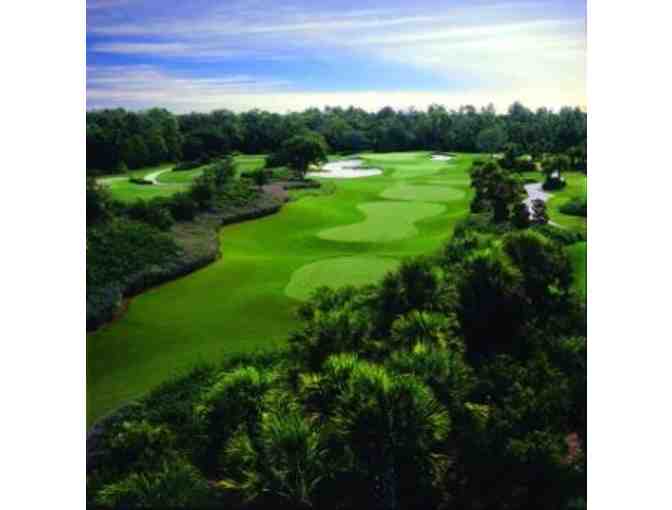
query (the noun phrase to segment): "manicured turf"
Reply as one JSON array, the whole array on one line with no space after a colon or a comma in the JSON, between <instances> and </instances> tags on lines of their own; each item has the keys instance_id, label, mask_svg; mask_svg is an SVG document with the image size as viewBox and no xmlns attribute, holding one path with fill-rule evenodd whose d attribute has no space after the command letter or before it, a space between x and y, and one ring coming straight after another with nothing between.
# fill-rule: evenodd
<instances>
[{"instance_id":1,"label":"manicured turf","mask_svg":"<svg viewBox=\"0 0 672 510\"><path fill-rule=\"evenodd\" d=\"M200 360L214 361L232 353L282 345L291 329L296 326L295 310L300 301L289 297L286 292L304 299L311 286L324 283L335 285L362 282L365 276L360 269L368 267L374 276L383 272L383 263L371 263L371 256L385 260L385 270L402 258L435 251L448 239L456 222L467 214L471 194L468 173L472 157L463 155L452 162L431 161L427 152L397 154L367 155L365 163L383 169L383 175L368 178L334 181L334 193L305 197L288 204L277 215L225 227L220 232L222 258L206 268L137 296L123 317L89 336L87 343L87 416L90 423L126 401L140 395L177 372L187 369ZM381 242L349 242L320 239L320 232L360 224L367 219L358 207L363 204L376 205L380 228L404 229L410 223L415 232L409 237ZM386 201L379 196L387 189L402 184L420 185L430 180L440 189L444 180L464 194L461 198L439 203ZM350 270L335 259L357 257L356 270ZM313 263L330 260L333 267L310 267ZM307 273L315 275L308 281L302 276ZM334 271L333 264L344 269Z\"/></svg>"},{"instance_id":2,"label":"manicured turf","mask_svg":"<svg viewBox=\"0 0 672 510\"><path fill-rule=\"evenodd\" d=\"M321 286L339 287L345 285L363 285L377 282L388 272L395 269L398 264L398 259L377 257L368 256L338 257L318 261L301 267L292 274L290 282L285 289L285 293L290 297L300 300L307 300L314 290Z\"/></svg>"},{"instance_id":3,"label":"manicured turf","mask_svg":"<svg viewBox=\"0 0 672 510\"><path fill-rule=\"evenodd\" d=\"M365 217L364 221L321 231L318 235L321 239L348 242L371 243L383 243L408 238L418 234L418 230L414 224L424 218L439 215L444 209L441 205L418 202L407 202L383 201L381 202L369 202L358 205L357 209L363 213Z\"/></svg>"},{"instance_id":4,"label":"manicured turf","mask_svg":"<svg viewBox=\"0 0 672 510\"><path fill-rule=\"evenodd\" d=\"M455 189L444 185L438 186L434 183L429 185L400 185L386 189L380 196L389 199L434 202L443 202L461 199L465 194L464 190Z\"/></svg>"},{"instance_id":5,"label":"manicured turf","mask_svg":"<svg viewBox=\"0 0 672 510\"><path fill-rule=\"evenodd\" d=\"M225 227L220 232L222 259L197 272L144 293L133 299L124 317L87 337L87 417L89 424L125 402L144 393L161 382L201 361L215 361L233 353L283 345L289 333L297 324L295 312L301 299L306 299L312 289L322 284L339 285L364 283L375 280L404 257L433 252L451 236L455 223L466 215L471 195L468 172L473 157L463 154L451 162L431 161L427 152L365 155L366 163L382 169L383 175L360 179L329 181L334 193L308 196L288 204L276 215ZM381 194L400 188L426 187L432 190L458 190L461 196L434 203L415 201L408 194L403 201L384 199ZM579 280L585 282L585 263L581 265L580 253L586 244L569 247ZM570 189L557 194L558 202L585 184L585 177L571 173ZM549 208L553 221L574 222L578 219L555 212L554 205ZM411 227L413 232L405 237L381 236L376 232L399 232ZM330 231L351 233L336 240L321 238ZM247 157L246 165L258 165L261 157ZM585 219L579 218L578 228L585 228Z\"/></svg>"}]
</instances>

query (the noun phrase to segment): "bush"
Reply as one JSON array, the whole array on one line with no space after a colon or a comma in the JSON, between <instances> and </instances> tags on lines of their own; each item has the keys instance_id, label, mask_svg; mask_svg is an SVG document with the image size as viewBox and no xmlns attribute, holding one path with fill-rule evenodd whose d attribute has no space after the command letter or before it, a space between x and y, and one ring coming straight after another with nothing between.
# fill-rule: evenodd
<instances>
[{"instance_id":1,"label":"bush","mask_svg":"<svg viewBox=\"0 0 672 510\"><path fill-rule=\"evenodd\" d=\"M159 469L145 473L133 473L120 481L106 485L99 492L95 500L97 506L104 508L176 508L191 509L204 505L208 498L209 485L196 468L183 459L177 459L164 462Z\"/></svg>"},{"instance_id":2,"label":"bush","mask_svg":"<svg viewBox=\"0 0 672 510\"><path fill-rule=\"evenodd\" d=\"M171 199L165 203L174 219L178 221L192 221L198 213L198 205L189 194L182 192L178 192L170 198Z\"/></svg>"},{"instance_id":3,"label":"bush","mask_svg":"<svg viewBox=\"0 0 672 510\"><path fill-rule=\"evenodd\" d=\"M566 185L566 180L562 177L548 177L544 182L542 186L544 190L550 191L553 190L558 190L564 188Z\"/></svg>"},{"instance_id":4,"label":"bush","mask_svg":"<svg viewBox=\"0 0 672 510\"><path fill-rule=\"evenodd\" d=\"M287 166L289 162L289 158L287 153L283 150L279 150L267 156L265 160L265 168L271 168L282 167Z\"/></svg>"},{"instance_id":5,"label":"bush","mask_svg":"<svg viewBox=\"0 0 672 510\"><path fill-rule=\"evenodd\" d=\"M178 247L170 236L147 224L140 222L117 219L104 226L87 229L87 289L101 288L110 284L116 284L121 286L127 277L151 265L159 264L175 256L178 252Z\"/></svg>"},{"instance_id":6,"label":"bush","mask_svg":"<svg viewBox=\"0 0 672 510\"><path fill-rule=\"evenodd\" d=\"M316 420L304 417L299 410L278 410L263 414L258 435L253 440L248 433L241 430L231 439L224 452L224 460L229 469L230 476L218 484L220 488L241 492L246 501L254 501L262 497L269 503L268 499L274 499L276 504L288 503L294 508L303 508L312 506L318 486L325 479L327 459L320 428Z\"/></svg>"},{"instance_id":7,"label":"bush","mask_svg":"<svg viewBox=\"0 0 672 510\"><path fill-rule=\"evenodd\" d=\"M532 214L531 223L538 225L546 225L549 221L546 204L543 200L539 199L534 199L532 202Z\"/></svg>"},{"instance_id":8,"label":"bush","mask_svg":"<svg viewBox=\"0 0 672 510\"><path fill-rule=\"evenodd\" d=\"M512 224L517 228L523 229L529 227L530 223L530 212L528 207L525 203L521 202L513 207L512 214Z\"/></svg>"},{"instance_id":9,"label":"bush","mask_svg":"<svg viewBox=\"0 0 672 510\"><path fill-rule=\"evenodd\" d=\"M559 208L560 212L564 214L576 216L587 217L587 197L576 197L565 203Z\"/></svg>"},{"instance_id":10,"label":"bush","mask_svg":"<svg viewBox=\"0 0 672 510\"><path fill-rule=\"evenodd\" d=\"M161 200L146 201L139 199L126 208L126 213L129 218L136 221L140 221L146 223L162 230L168 230L174 223L174 219L169 210Z\"/></svg>"},{"instance_id":11,"label":"bush","mask_svg":"<svg viewBox=\"0 0 672 510\"><path fill-rule=\"evenodd\" d=\"M136 178L132 177L134 178L129 178L129 182L134 184L141 185L152 185L155 184L151 181L147 180L143 178Z\"/></svg>"},{"instance_id":12,"label":"bush","mask_svg":"<svg viewBox=\"0 0 672 510\"><path fill-rule=\"evenodd\" d=\"M87 178L86 183L86 221L87 227L93 225L103 223L110 219L112 212L112 201L111 196L108 190L97 182L94 178Z\"/></svg>"},{"instance_id":13,"label":"bush","mask_svg":"<svg viewBox=\"0 0 672 510\"><path fill-rule=\"evenodd\" d=\"M560 227L548 224L544 225L536 225L532 228L537 232L554 241L564 245L570 245L585 240L585 237L581 233Z\"/></svg>"}]
</instances>

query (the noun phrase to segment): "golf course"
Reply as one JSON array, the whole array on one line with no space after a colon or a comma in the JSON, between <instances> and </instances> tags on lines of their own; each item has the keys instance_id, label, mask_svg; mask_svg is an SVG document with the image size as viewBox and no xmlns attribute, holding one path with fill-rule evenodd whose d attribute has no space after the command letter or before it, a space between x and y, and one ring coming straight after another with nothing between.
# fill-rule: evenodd
<instances>
[{"instance_id":1,"label":"golf course","mask_svg":"<svg viewBox=\"0 0 672 510\"><path fill-rule=\"evenodd\" d=\"M435 252L451 235L454 225L468 213L471 196L469 170L475 155L459 154L448 160L432 158L430 152L407 152L399 153L366 153L359 156L367 167L382 169L382 174L360 178L333 179L318 177L329 191L303 195L287 204L278 214L221 228L219 235L221 257L206 268L133 297L124 315L87 337L87 417L89 424L162 382L202 362L221 359L227 355L281 346L296 323L295 308L319 286L361 285L377 281L406 257ZM141 186L114 182L111 191L119 198L138 198L138 193L175 193L197 175L199 170L162 173L158 176L159 186ZM554 207L549 207L551 220L563 226L585 230L585 219L563 215ZM562 203L561 196L575 192L585 184L585 176L571 173L568 188L552 195L551 202ZM571 250L585 289L585 243ZM263 164L262 156L236 158L248 169ZM156 169L142 171L146 175Z\"/></svg>"}]
</instances>

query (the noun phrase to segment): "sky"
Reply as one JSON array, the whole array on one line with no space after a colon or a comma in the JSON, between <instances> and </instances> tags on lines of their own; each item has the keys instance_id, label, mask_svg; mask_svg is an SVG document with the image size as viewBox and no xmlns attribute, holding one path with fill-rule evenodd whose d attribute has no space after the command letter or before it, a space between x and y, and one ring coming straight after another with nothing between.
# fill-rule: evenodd
<instances>
[{"instance_id":1,"label":"sky","mask_svg":"<svg viewBox=\"0 0 672 510\"><path fill-rule=\"evenodd\" d=\"M516 100L531 108L571 106L586 108L586 0L289 0L87 0L87 109L118 107L137 110L160 106L177 113L225 108L238 112L257 108L281 113L315 107L354 105L373 112L387 105L400 109L413 107L423 109L436 102L452 109L468 104L480 107L491 103L501 112Z\"/></svg>"}]
</instances>

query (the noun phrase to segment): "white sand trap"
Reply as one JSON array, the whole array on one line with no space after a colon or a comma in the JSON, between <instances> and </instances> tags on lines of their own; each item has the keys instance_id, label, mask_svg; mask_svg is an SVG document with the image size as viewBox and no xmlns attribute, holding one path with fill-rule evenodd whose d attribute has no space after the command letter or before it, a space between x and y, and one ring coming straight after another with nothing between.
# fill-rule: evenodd
<instances>
[{"instance_id":1,"label":"white sand trap","mask_svg":"<svg viewBox=\"0 0 672 510\"><path fill-rule=\"evenodd\" d=\"M348 160L344 160L336 161L325 164L320 172L309 172L306 177L329 178L343 179L368 177L382 174L382 170L374 168L361 168L363 162L359 159L352 159Z\"/></svg>"},{"instance_id":2,"label":"white sand trap","mask_svg":"<svg viewBox=\"0 0 672 510\"><path fill-rule=\"evenodd\" d=\"M529 184L523 185L528 196L529 197L523 201L531 210L533 200L539 199L546 203L550 199L552 195L544 191L543 192L542 183L531 183Z\"/></svg>"},{"instance_id":3,"label":"white sand trap","mask_svg":"<svg viewBox=\"0 0 672 510\"><path fill-rule=\"evenodd\" d=\"M453 156L441 154L435 154L431 155L431 160L436 161L448 161L453 159Z\"/></svg>"},{"instance_id":4,"label":"white sand trap","mask_svg":"<svg viewBox=\"0 0 672 510\"><path fill-rule=\"evenodd\" d=\"M162 174L172 170L170 169L161 169L163 170L156 171L146 175L144 179L151 182L156 185L163 184L158 181L158 177Z\"/></svg>"},{"instance_id":5,"label":"white sand trap","mask_svg":"<svg viewBox=\"0 0 672 510\"><path fill-rule=\"evenodd\" d=\"M537 199L547 202L553 195L544 191L541 183L532 183L528 184L524 184L524 188L528 196L528 198L523 201L527 206L529 211L530 217L531 219L533 217L532 206L532 202ZM562 226L549 220L549 224L560 227Z\"/></svg>"}]
</instances>

